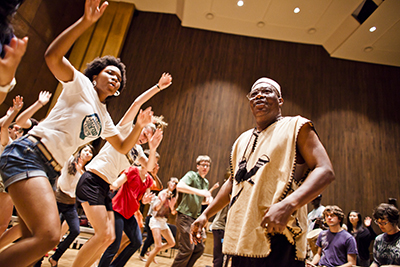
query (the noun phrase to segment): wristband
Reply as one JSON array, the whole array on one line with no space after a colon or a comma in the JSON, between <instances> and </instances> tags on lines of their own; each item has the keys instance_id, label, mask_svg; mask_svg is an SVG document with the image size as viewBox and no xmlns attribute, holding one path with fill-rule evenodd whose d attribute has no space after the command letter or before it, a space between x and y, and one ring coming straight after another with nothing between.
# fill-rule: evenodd
<instances>
[{"instance_id":1,"label":"wristband","mask_svg":"<svg viewBox=\"0 0 400 267\"><path fill-rule=\"evenodd\" d=\"M12 91L12 90L15 86L16 85L16 81L15 76L12 81L7 85L3 86L0 86L0 92L4 93L8 93L8 92Z\"/></svg>"},{"instance_id":2,"label":"wristband","mask_svg":"<svg viewBox=\"0 0 400 267\"><path fill-rule=\"evenodd\" d=\"M156 85L160 92L162 90L158 84L156 84Z\"/></svg>"}]
</instances>

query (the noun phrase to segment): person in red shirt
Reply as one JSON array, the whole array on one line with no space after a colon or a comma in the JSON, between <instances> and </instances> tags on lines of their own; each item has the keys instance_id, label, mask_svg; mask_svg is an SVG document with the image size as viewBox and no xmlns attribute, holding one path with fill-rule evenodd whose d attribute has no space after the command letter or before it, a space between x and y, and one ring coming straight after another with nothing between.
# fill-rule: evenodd
<instances>
[{"instance_id":1,"label":"person in red shirt","mask_svg":"<svg viewBox=\"0 0 400 267\"><path fill-rule=\"evenodd\" d=\"M123 172L123 174L109 187L112 189L116 189L122 186L112 200L115 222L115 240L106 250L101 258L98 267L109 266L124 266L130 258L140 247L142 243L142 235L137 221L134 215L140 205L139 201L142 200L143 205L150 202L155 195L149 190L153 184L153 180L145 168L132 166ZM114 261L112 261L120 246L123 231L126 234L130 240L130 244L122 251Z\"/></svg>"}]
</instances>

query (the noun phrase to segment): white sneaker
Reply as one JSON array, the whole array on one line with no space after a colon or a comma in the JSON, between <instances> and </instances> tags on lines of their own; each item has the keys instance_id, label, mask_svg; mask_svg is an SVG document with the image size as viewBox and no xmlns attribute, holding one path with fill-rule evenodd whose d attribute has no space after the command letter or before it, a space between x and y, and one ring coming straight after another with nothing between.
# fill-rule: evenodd
<instances>
[{"instance_id":1,"label":"white sneaker","mask_svg":"<svg viewBox=\"0 0 400 267\"><path fill-rule=\"evenodd\" d=\"M140 255L139 254L139 259L144 262L147 262L147 259L146 259Z\"/></svg>"}]
</instances>

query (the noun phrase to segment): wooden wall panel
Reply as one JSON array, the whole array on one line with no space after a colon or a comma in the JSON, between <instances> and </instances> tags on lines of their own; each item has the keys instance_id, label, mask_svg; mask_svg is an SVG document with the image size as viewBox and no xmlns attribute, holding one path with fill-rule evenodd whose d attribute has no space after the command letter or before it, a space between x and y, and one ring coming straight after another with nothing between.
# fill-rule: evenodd
<instances>
[{"instance_id":1,"label":"wooden wall panel","mask_svg":"<svg viewBox=\"0 0 400 267\"><path fill-rule=\"evenodd\" d=\"M117 122L135 98L142 92L156 83L162 72L167 71L173 75L173 85L155 96L142 107L152 106L157 115L163 114L169 124L159 149L161 156L159 173L164 183L172 176L181 177L189 170L196 170L195 158L200 154L210 154L213 162L208 178L211 184L223 181L223 175L228 165L230 147L241 132L254 127L254 121L245 96L256 79L263 76L269 76L281 84L285 101L283 108L283 115L302 115L312 120L330 156L336 172L337 179L323 194L323 204L336 204L342 207L346 213L352 209L358 209L364 215L370 215L373 207L391 197L400 198L399 178L400 174L400 124L399 113L396 108L400 106L400 68L334 59L320 46L297 44L231 35L181 27L178 18L172 15L136 12L120 57L127 66L128 80L127 89L120 98L109 106L110 113Z\"/></svg>"},{"instance_id":2,"label":"wooden wall panel","mask_svg":"<svg viewBox=\"0 0 400 267\"><path fill-rule=\"evenodd\" d=\"M173 15L137 12L134 16L120 57L127 66L128 76L127 90L108 106L115 123L119 120L135 98L142 92L156 83L162 72L167 71L173 75L173 85L155 96L142 107L152 106L157 115L163 114L169 124L159 149L161 156L159 173L164 183L172 176L181 177L189 170L196 170L195 158L200 154L209 154L213 162L208 178L211 184L221 180L228 165L230 147L241 132L254 127L254 121L245 96L256 79L262 76L269 76L281 84L285 101L283 108L283 115L302 115L312 120L330 156L336 172L337 179L323 194L323 204L339 204L346 213L351 209L358 209L364 215L370 214L373 207L391 197L400 198L399 178L400 174L400 114L398 110L400 103L400 68L334 59L320 46L289 43L217 33L181 27L179 19ZM18 84L0 107L0 112L5 113L16 94L24 95L26 107L35 102L40 91L46 90L54 93L57 82L48 70L44 62L43 55L48 45L58 34L82 15L84 0L33 0L24 2L16 18L16 33L21 37L27 34L30 38L27 52L17 72ZM45 116L46 110L41 110L35 117L40 119Z\"/></svg>"},{"instance_id":3,"label":"wooden wall panel","mask_svg":"<svg viewBox=\"0 0 400 267\"><path fill-rule=\"evenodd\" d=\"M17 95L22 95L24 98L24 109L34 103L37 99L40 91L47 91L54 93L56 89L57 82L47 67L44 60L44 54L51 41L63 30L79 18L83 12L84 0L60 0L56 1L50 0L30 0L24 2L19 9L13 22L15 33L20 38L28 35L29 39L27 50L16 73L17 84L14 90L8 95L6 99L0 106L0 114L4 114L12 104L12 99ZM40 120L46 116L48 105L40 110L35 114L35 118Z\"/></svg>"}]
</instances>

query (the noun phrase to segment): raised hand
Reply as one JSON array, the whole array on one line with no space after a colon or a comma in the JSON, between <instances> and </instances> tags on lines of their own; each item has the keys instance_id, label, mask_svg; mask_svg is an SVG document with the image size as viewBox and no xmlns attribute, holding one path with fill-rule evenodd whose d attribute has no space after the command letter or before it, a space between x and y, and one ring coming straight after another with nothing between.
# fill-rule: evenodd
<instances>
[{"instance_id":1,"label":"raised hand","mask_svg":"<svg viewBox=\"0 0 400 267\"><path fill-rule=\"evenodd\" d=\"M142 203L145 204L150 203L151 201L155 196L155 194L150 192L146 192L143 196L142 199Z\"/></svg>"},{"instance_id":2,"label":"raised hand","mask_svg":"<svg viewBox=\"0 0 400 267\"><path fill-rule=\"evenodd\" d=\"M85 4L85 8L84 19L92 23L95 23L103 14L108 5L109 5L107 1L106 1L100 6L99 6L101 1L99 0L86 0Z\"/></svg>"},{"instance_id":3,"label":"raised hand","mask_svg":"<svg viewBox=\"0 0 400 267\"><path fill-rule=\"evenodd\" d=\"M365 216L364 223L367 228L368 227L370 226L372 221L371 217L367 216L366 218Z\"/></svg>"},{"instance_id":4,"label":"raised hand","mask_svg":"<svg viewBox=\"0 0 400 267\"><path fill-rule=\"evenodd\" d=\"M158 85L161 91L162 90L163 90L170 86L172 83L172 76L168 73L163 73L158 83Z\"/></svg>"},{"instance_id":5,"label":"raised hand","mask_svg":"<svg viewBox=\"0 0 400 267\"><path fill-rule=\"evenodd\" d=\"M19 39L15 37L11 39L11 40L9 45L4 45L5 56L1 59L0 57L0 86L4 86L10 83L14 77L17 68L26 50L27 45L28 41L28 37L24 37L23 39Z\"/></svg>"},{"instance_id":6,"label":"raised hand","mask_svg":"<svg viewBox=\"0 0 400 267\"><path fill-rule=\"evenodd\" d=\"M153 149L158 147L163 137L163 133L161 129L157 128L155 132L150 138L148 137L147 137L149 141L148 144L150 149Z\"/></svg>"},{"instance_id":7,"label":"raised hand","mask_svg":"<svg viewBox=\"0 0 400 267\"><path fill-rule=\"evenodd\" d=\"M14 100L13 98L13 109L18 112L19 111L22 109L24 103L23 102L23 97L19 96L18 94L15 98Z\"/></svg>"},{"instance_id":8,"label":"raised hand","mask_svg":"<svg viewBox=\"0 0 400 267\"><path fill-rule=\"evenodd\" d=\"M152 122L153 110L152 112L151 107L148 107L148 108L143 111L144 110L140 110L137 119L136 124L143 127Z\"/></svg>"},{"instance_id":9,"label":"raised hand","mask_svg":"<svg viewBox=\"0 0 400 267\"><path fill-rule=\"evenodd\" d=\"M52 95L50 92L46 91L41 91L39 94L38 102L43 106L46 105L49 101Z\"/></svg>"}]
</instances>

